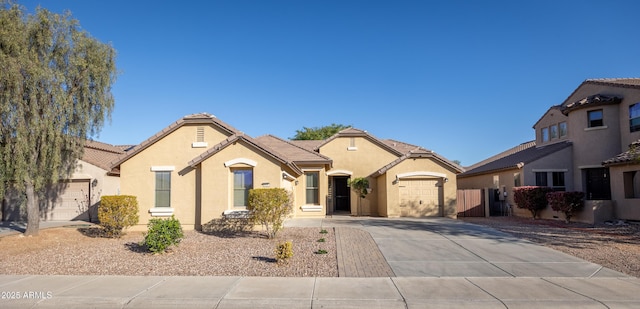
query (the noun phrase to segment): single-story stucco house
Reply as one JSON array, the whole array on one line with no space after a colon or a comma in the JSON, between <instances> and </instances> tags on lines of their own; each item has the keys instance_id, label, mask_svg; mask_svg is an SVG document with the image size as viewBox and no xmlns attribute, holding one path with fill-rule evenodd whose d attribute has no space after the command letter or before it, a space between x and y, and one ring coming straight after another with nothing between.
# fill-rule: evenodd
<instances>
[{"instance_id":1,"label":"single-story stucco house","mask_svg":"<svg viewBox=\"0 0 640 309\"><path fill-rule=\"evenodd\" d=\"M203 225L226 214L246 210L248 190L255 188L284 188L289 191L293 200L293 217L322 217L339 213L355 215L393 217L406 216L416 217L437 216L455 217L456 211L456 175L462 171L461 167L430 150L393 140L379 139L365 131L353 128L346 129L325 140L313 141L291 141L268 135L252 138L210 114L201 113L185 116L120 156L111 166L111 173L120 175L121 194L137 196L139 205L140 225L146 225L149 219L173 215L181 221L183 227L199 229ZM361 199L349 186L349 180L365 176L370 183L369 194Z\"/></svg>"}]
</instances>

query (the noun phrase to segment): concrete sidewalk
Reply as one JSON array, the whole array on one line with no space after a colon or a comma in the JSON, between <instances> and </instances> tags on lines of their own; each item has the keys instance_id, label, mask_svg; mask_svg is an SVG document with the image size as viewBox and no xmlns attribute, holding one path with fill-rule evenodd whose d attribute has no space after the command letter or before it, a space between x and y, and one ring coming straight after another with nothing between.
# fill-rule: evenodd
<instances>
[{"instance_id":1,"label":"concrete sidewalk","mask_svg":"<svg viewBox=\"0 0 640 309\"><path fill-rule=\"evenodd\" d=\"M284 278L262 277L137 277L115 276L10 276L0 276L0 307L5 308L428 308L638 308L640 304L640 280L636 278L438 278L414 277L392 278Z\"/></svg>"}]
</instances>

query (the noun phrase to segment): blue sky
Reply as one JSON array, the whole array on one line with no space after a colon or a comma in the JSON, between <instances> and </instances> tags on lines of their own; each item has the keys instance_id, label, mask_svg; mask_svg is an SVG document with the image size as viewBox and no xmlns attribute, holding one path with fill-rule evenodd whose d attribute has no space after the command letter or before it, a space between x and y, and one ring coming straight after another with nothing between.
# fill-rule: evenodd
<instances>
[{"instance_id":1,"label":"blue sky","mask_svg":"<svg viewBox=\"0 0 640 309\"><path fill-rule=\"evenodd\" d=\"M38 4L56 13L69 9L85 30L102 42L110 42L118 52L117 65L120 73L113 89L116 105L112 118L96 139L110 144L138 144L186 114L208 112L254 137L267 134L288 138L304 127L317 127L335 123L351 125L381 138L391 138L425 147L466 166L534 138L533 125L549 107L561 103L586 78L640 77L640 41L637 34L637 14L640 10L638 1L543 0L535 1L251 1L138 1L34 0L18 2L32 11Z\"/></svg>"}]
</instances>

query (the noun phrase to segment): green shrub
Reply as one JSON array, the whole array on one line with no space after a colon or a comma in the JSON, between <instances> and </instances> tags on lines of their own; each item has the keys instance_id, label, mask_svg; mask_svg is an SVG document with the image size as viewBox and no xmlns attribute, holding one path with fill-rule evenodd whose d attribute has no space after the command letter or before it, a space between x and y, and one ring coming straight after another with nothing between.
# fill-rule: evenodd
<instances>
[{"instance_id":1,"label":"green shrub","mask_svg":"<svg viewBox=\"0 0 640 309\"><path fill-rule=\"evenodd\" d=\"M172 245L177 245L183 237L183 231L180 222L172 216L171 218L165 219L156 218L149 220L148 227L148 231L145 236L143 244L150 251L154 253L163 253Z\"/></svg>"},{"instance_id":2,"label":"green shrub","mask_svg":"<svg viewBox=\"0 0 640 309\"><path fill-rule=\"evenodd\" d=\"M282 188L269 188L267 189L253 189L249 191L248 204L248 209L250 212L250 218L254 224L261 224L266 231L268 238L274 238L277 232L283 228L283 223L286 216L292 211L292 207L289 196L286 190Z\"/></svg>"},{"instance_id":3,"label":"green shrub","mask_svg":"<svg viewBox=\"0 0 640 309\"><path fill-rule=\"evenodd\" d=\"M318 250L314 252L317 254L326 254L329 252L323 249L318 249Z\"/></svg>"},{"instance_id":4,"label":"green shrub","mask_svg":"<svg viewBox=\"0 0 640 309\"><path fill-rule=\"evenodd\" d=\"M547 207L547 203L546 194L552 190L548 187L528 186L524 186L522 187L517 187L513 189L514 195L514 201L518 208L528 209L531 212L534 219L538 216L538 212L543 209Z\"/></svg>"},{"instance_id":5,"label":"green shrub","mask_svg":"<svg viewBox=\"0 0 640 309\"><path fill-rule=\"evenodd\" d=\"M115 237L119 238L122 234L123 229L137 224L139 220L137 200L135 196L121 195L116 196L102 196L98 210L98 217L100 224L103 228L105 236L110 237Z\"/></svg>"},{"instance_id":6,"label":"green shrub","mask_svg":"<svg viewBox=\"0 0 640 309\"><path fill-rule=\"evenodd\" d=\"M292 243L291 241L287 241L278 244L275 250L276 260L279 263L283 263L287 262L289 258L293 257L293 252Z\"/></svg>"},{"instance_id":7,"label":"green shrub","mask_svg":"<svg viewBox=\"0 0 640 309\"><path fill-rule=\"evenodd\" d=\"M549 192L546 196L548 203L554 211L563 212L565 216L565 221L569 223L574 211L578 211L583 207L584 203L583 199L585 194L582 192Z\"/></svg>"}]
</instances>

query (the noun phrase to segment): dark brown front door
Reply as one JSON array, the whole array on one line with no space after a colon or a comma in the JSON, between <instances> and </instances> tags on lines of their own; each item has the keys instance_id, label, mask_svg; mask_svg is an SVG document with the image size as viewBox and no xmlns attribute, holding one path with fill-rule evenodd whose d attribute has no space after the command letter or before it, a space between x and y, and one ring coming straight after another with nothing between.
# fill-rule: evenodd
<instances>
[{"instance_id":1,"label":"dark brown front door","mask_svg":"<svg viewBox=\"0 0 640 309\"><path fill-rule=\"evenodd\" d=\"M335 177L334 176L335 194L335 211L350 211L350 189L348 186L348 181L349 177L343 176Z\"/></svg>"}]
</instances>

